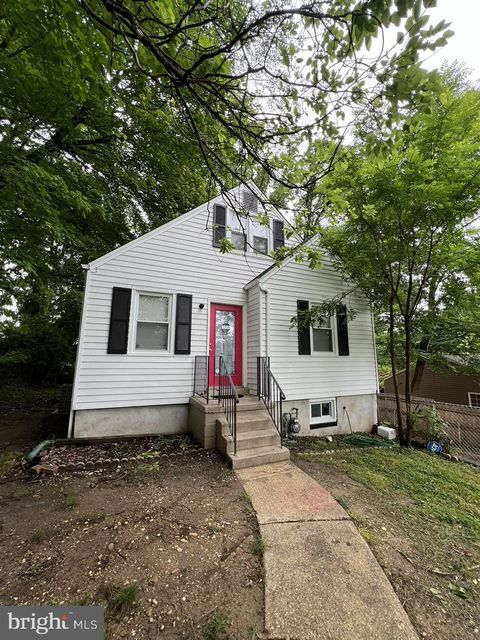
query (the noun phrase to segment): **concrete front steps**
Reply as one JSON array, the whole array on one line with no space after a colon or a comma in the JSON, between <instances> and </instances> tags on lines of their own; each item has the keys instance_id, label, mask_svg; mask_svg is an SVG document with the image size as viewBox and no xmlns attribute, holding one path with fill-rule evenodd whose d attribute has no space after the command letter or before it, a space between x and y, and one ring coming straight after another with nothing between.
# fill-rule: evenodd
<instances>
[{"instance_id":1,"label":"concrete front steps","mask_svg":"<svg viewBox=\"0 0 480 640\"><path fill-rule=\"evenodd\" d=\"M216 424L216 447L229 462L233 470L289 460L291 452L286 448L280 446L280 437L270 416L263 403L255 396L245 395L239 402L237 406L237 449L235 455L233 439L230 433L226 419L223 413L217 415Z\"/></svg>"}]
</instances>

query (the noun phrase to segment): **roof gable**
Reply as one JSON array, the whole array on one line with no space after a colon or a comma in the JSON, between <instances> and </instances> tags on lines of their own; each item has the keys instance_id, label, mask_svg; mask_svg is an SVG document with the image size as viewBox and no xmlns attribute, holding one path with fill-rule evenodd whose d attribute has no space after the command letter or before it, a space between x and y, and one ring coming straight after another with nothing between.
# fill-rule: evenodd
<instances>
[{"instance_id":1,"label":"roof gable","mask_svg":"<svg viewBox=\"0 0 480 640\"><path fill-rule=\"evenodd\" d=\"M103 255L89 263L86 268L99 267L114 258L122 254L130 249L134 246L138 246L147 241L157 237L194 217L203 210L208 209L217 203L235 204L241 208L241 197L239 197L239 191L243 185L239 185L224 194L218 194L208 201L162 225ZM268 199L264 193L251 181L245 186L263 202L268 203ZM269 204L274 214L280 217L292 228L290 223L274 206Z\"/></svg>"}]
</instances>

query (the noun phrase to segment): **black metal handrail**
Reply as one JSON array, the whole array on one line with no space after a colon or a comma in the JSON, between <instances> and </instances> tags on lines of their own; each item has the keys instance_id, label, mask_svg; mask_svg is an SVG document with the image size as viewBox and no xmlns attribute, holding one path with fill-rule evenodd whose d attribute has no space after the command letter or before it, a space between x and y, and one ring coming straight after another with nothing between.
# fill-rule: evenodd
<instances>
[{"instance_id":1,"label":"black metal handrail","mask_svg":"<svg viewBox=\"0 0 480 640\"><path fill-rule=\"evenodd\" d=\"M228 427L233 440L234 452L236 456L237 440L237 405L239 401L238 395L236 391L230 374L227 369L225 361L222 356L216 356L216 372L218 375L218 403L222 405L225 415Z\"/></svg>"},{"instance_id":2,"label":"black metal handrail","mask_svg":"<svg viewBox=\"0 0 480 640\"><path fill-rule=\"evenodd\" d=\"M205 398L206 402L209 403L209 363L210 355L195 355L194 380L193 396L198 395Z\"/></svg>"},{"instance_id":3,"label":"black metal handrail","mask_svg":"<svg viewBox=\"0 0 480 640\"><path fill-rule=\"evenodd\" d=\"M281 447L283 444L284 435L283 431L283 417L282 404L286 397L270 368L270 357L257 357L257 390L258 398L263 401L272 419L279 434Z\"/></svg>"}]
</instances>

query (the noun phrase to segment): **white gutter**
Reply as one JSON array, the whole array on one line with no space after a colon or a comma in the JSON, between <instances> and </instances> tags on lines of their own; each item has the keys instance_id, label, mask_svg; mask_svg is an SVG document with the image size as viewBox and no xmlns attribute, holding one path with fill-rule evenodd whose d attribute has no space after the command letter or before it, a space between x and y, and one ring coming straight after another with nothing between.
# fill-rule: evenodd
<instances>
[{"instance_id":1,"label":"white gutter","mask_svg":"<svg viewBox=\"0 0 480 640\"><path fill-rule=\"evenodd\" d=\"M374 354L374 360L376 379L376 386L377 394L379 391L379 376L377 356L376 337L375 328L375 324L373 310L373 306L370 302L371 323L372 333L372 338Z\"/></svg>"},{"instance_id":2,"label":"white gutter","mask_svg":"<svg viewBox=\"0 0 480 640\"><path fill-rule=\"evenodd\" d=\"M263 286L259 281L258 286L260 291L265 294L265 352L266 350L265 356L268 356L270 352L270 334L269 330L270 322L270 312L269 293L268 289Z\"/></svg>"}]
</instances>

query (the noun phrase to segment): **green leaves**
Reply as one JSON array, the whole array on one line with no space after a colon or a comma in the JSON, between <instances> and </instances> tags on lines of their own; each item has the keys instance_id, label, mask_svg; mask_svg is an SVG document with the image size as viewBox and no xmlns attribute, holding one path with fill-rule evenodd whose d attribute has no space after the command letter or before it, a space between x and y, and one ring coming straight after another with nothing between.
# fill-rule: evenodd
<instances>
[{"instance_id":1,"label":"green leaves","mask_svg":"<svg viewBox=\"0 0 480 640\"><path fill-rule=\"evenodd\" d=\"M110 33L98 30L72 2L20 0L3 6L0 22L0 186L0 314L6 318L0 329L0 359L39 382L46 374L53 376L73 363L84 277L81 265L109 251L137 235L171 219L208 199L209 173L196 141L192 140L191 128L182 120L170 95L163 94L152 80L137 72L132 52L113 44ZM218 126L198 120L204 134L228 146L228 135ZM144 46L135 49L140 64L150 67L157 63ZM165 20L175 20L174 3L158 2Z\"/></svg>"}]
</instances>

